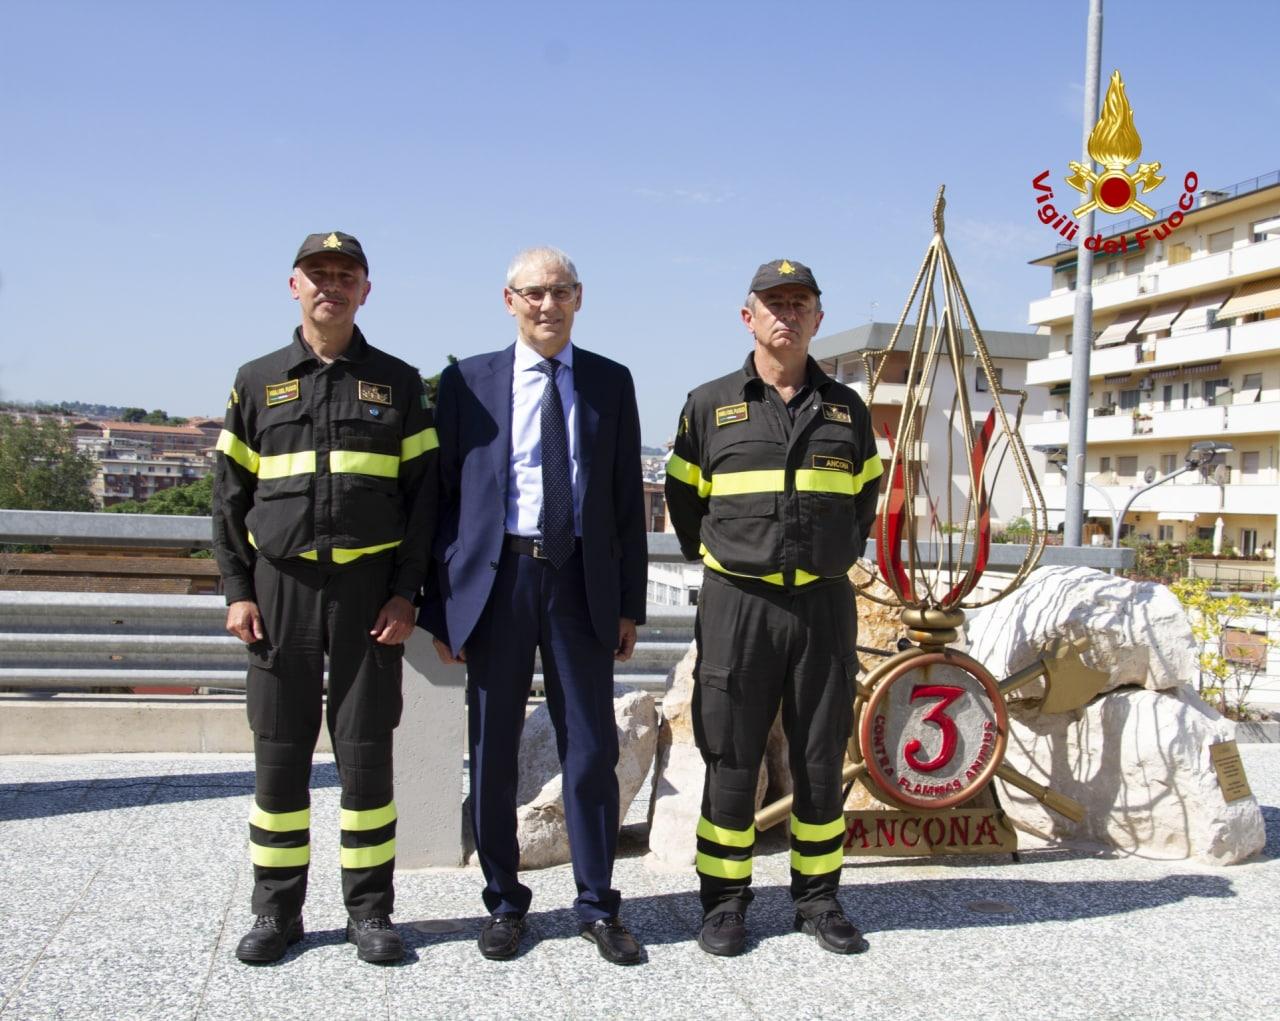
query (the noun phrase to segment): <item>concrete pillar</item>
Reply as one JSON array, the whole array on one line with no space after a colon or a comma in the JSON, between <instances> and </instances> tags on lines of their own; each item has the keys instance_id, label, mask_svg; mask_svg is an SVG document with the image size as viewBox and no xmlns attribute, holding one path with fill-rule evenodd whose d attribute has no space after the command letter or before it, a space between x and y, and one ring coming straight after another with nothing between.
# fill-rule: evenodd
<instances>
[{"instance_id":1,"label":"concrete pillar","mask_svg":"<svg viewBox=\"0 0 1280 1021\"><path fill-rule=\"evenodd\" d=\"M406 644L403 675L404 712L395 736L395 795L397 810L397 868L407 869L462 865L463 762L465 751L465 667L441 665L428 634L418 627Z\"/></svg>"}]
</instances>

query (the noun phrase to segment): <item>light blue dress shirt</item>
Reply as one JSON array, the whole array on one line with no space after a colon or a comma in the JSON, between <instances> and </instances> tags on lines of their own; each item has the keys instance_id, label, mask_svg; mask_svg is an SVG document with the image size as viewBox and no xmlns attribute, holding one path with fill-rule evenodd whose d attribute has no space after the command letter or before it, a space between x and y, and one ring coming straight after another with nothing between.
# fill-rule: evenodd
<instances>
[{"instance_id":1,"label":"light blue dress shirt","mask_svg":"<svg viewBox=\"0 0 1280 1021\"><path fill-rule=\"evenodd\" d=\"M518 337L515 348L512 394L512 447L508 476L505 528L508 533L530 537L540 537L538 522L542 500L540 402L548 377L534 367L545 359ZM555 376L565 415L572 477L575 535L581 536L581 493L578 424L573 379L573 347L571 341L555 358L562 365Z\"/></svg>"}]
</instances>

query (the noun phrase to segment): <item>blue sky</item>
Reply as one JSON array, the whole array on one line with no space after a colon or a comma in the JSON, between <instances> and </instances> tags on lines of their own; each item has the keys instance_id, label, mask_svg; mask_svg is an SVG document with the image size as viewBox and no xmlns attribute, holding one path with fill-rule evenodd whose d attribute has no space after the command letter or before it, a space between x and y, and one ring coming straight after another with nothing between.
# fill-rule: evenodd
<instances>
[{"instance_id":1,"label":"blue sky","mask_svg":"<svg viewBox=\"0 0 1280 1021\"><path fill-rule=\"evenodd\" d=\"M625 2L515 3L36 2L0 1L0 398L79 400L167 409L172 414L220 414L237 365L286 342L299 314L285 286L293 252L306 232L343 228L363 239L375 288L358 321L372 341L432 374L447 359L508 345L515 333L500 298L508 258L527 244L554 243L575 257L585 285L574 341L630 365L637 381L645 442L663 442L690 387L739 366L751 343L736 313L756 265L777 257L809 263L825 291L825 334L898 315L929 238L932 195L947 183L948 239L982 327L1023 329L1029 300L1046 292L1046 273L1025 264L1052 249L1055 236L1035 220L1031 178L1048 167L1058 182L1079 153L1086 3ZM1196 169L1204 186L1221 186L1280 168L1280 100L1267 47L1280 33L1280 5L1226 0L1215 5L1108 1L1104 18L1103 79L1120 67L1148 159L1171 172L1156 205L1173 203L1183 171Z\"/></svg>"}]
</instances>

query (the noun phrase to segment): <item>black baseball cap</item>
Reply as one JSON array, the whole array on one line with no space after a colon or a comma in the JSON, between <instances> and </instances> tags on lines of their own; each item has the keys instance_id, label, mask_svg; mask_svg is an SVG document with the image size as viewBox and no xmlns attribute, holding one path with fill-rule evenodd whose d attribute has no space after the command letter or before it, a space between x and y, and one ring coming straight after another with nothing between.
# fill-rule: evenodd
<instances>
[{"instance_id":1,"label":"black baseball cap","mask_svg":"<svg viewBox=\"0 0 1280 1021\"><path fill-rule=\"evenodd\" d=\"M784 259L780 259L763 264L757 270L751 282L749 290L757 293L771 288L788 284L798 284L807 288L820 297L821 293L811 270L801 262Z\"/></svg>"},{"instance_id":2,"label":"black baseball cap","mask_svg":"<svg viewBox=\"0 0 1280 1021\"><path fill-rule=\"evenodd\" d=\"M294 268L304 259L312 255L321 254L337 254L347 256L362 266L366 273L370 272L368 262L358 239L351 235L340 231L326 233L317 233L308 235L300 247L293 263Z\"/></svg>"}]
</instances>

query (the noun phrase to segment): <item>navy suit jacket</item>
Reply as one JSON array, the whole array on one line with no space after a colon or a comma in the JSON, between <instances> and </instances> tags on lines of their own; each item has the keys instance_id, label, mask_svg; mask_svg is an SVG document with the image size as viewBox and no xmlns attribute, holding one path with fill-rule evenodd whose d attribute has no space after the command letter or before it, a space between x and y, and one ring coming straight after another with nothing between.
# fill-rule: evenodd
<instances>
[{"instance_id":1,"label":"navy suit jacket","mask_svg":"<svg viewBox=\"0 0 1280 1021\"><path fill-rule=\"evenodd\" d=\"M434 549L433 578L429 578L419 623L457 653L467 642L489 598L503 545L511 445L514 347L461 360L444 371L439 384L435 421L439 437L440 504ZM638 412L632 378L625 366L575 346L573 372L578 428L577 454L582 495L582 551L586 590L593 628L600 641L610 648L617 646L619 616L645 622L647 562Z\"/></svg>"}]
</instances>

